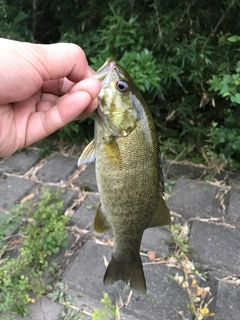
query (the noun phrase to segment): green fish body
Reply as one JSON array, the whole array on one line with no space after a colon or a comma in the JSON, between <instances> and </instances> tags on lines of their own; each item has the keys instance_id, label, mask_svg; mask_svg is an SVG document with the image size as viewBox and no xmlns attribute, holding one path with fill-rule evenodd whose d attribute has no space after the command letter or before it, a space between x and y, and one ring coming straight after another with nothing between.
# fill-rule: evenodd
<instances>
[{"instance_id":1,"label":"green fish body","mask_svg":"<svg viewBox=\"0 0 240 320\"><path fill-rule=\"evenodd\" d=\"M114 251L104 277L104 284L113 283L119 280L129 283L130 287L146 293L146 285L139 250L144 229L169 224L171 220L169 210L163 198L164 192L164 187L162 171L160 166L159 149L156 130L151 114L143 98L128 73L116 63L113 59L109 59L105 64L96 74L102 82L102 89L99 95L99 104L95 120L94 140L87 146L79 160L79 165L96 160L96 175L100 198L100 202L94 222L94 227L97 232L105 232L111 227L113 228L115 243Z\"/></svg>"}]
</instances>

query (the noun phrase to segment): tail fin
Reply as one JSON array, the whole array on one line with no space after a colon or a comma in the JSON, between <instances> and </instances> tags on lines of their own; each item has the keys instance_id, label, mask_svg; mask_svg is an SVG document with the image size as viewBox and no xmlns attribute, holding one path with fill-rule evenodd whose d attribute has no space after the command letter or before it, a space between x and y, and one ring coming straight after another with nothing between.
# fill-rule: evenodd
<instances>
[{"instance_id":1,"label":"tail fin","mask_svg":"<svg viewBox=\"0 0 240 320\"><path fill-rule=\"evenodd\" d=\"M144 293L146 292L146 284L141 260L140 255L136 261L130 262L120 261L116 261L113 256L108 266L104 276L104 281L103 279L104 284L110 284L115 282L119 280L123 280L126 283L130 283L130 287Z\"/></svg>"}]
</instances>

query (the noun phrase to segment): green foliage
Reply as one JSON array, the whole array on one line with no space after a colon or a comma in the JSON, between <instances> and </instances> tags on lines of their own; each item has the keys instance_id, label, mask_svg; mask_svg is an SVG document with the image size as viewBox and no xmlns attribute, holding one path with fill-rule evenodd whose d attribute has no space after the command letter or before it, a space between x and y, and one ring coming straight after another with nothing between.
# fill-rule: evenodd
<instances>
[{"instance_id":1,"label":"green foliage","mask_svg":"<svg viewBox=\"0 0 240 320\"><path fill-rule=\"evenodd\" d=\"M59 316L58 320L81 320L83 317L83 310L77 306L77 301L69 295L65 293L68 288L66 284L60 282L56 284L54 290L47 296L53 301L55 301L61 304L65 307L65 310L61 312L60 316ZM112 303L107 293L104 293L103 297L100 302L103 304L103 308L98 310L94 310L92 314L88 313L92 318L94 320L111 320L116 318L116 307Z\"/></svg>"},{"instance_id":2,"label":"green foliage","mask_svg":"<svg viewBox=\"0 0 240 320\"><path fill-rule=\"evenodd\" d=\"M50 141L46 141L47 139L43 140L42 140L36 143L36 145L39 149L39 152L38 152L40 159L44 158L52 153L52 147L50 143L48 142Z\"/></svg>"},{"instance_id":3,"label":"green foliage","mask_svg":"<svg viewBox=\"0 0 240 320\"><path fill-rule=\"evenodd\" d=\"M187 224L182 225L178 223L174 224L173 224L168 227L171 233L172 239L171 238L173 245L174 243L175 251L175 256L178 258L183 256L181 255L185 255L189 253L190 251L189 245L188 236L189 229Z\"/></svg>"},{"instance_id":4,"label":"green foliage","mask_svg":"<svg viewBox=\"0 0 240 320\"><path fill-rule=\"evenodd\" d=\"M96 0L88 1L37 1L10 0L0 2L0 25L1 35L23 40L49 43L57 41L72 42L79 44L85 52L91 65L97 70L109 56L114 56L133 78L147 101L153 113L158 132L165 149L165 155L171 155L173 148L182 157L210 164L224 160L224 166L240 163L239 155L234 144L237 133L236 108L240 102L239 80L240 68L239 44L240 38L238 25L240 4L238 0L222 0L212 3L206 0L200 2L188 0L184 2L174 0L161 2L156 0L125 1L121 0L100 2ZM93 134L92 118L82 122L75 122L59 131L58 136L69 143L76 143L90 138ZM227 135L223 143L222 135ZM218 123L213 129L212 123Z\"/></svg>"},{"instance_id":5,"label":"green foliage","mask_svg":"<svg viewBox=\"0 0 240 320\"><path fill-rule=\"evenodd\" d=\"M59 130L58 133L58 137L59 135L60 139L66 142L71 145L78 143L86 143L93 138L93 133L94 129L93 122L94 117L92 114L89 118L84 121L81 121L83 120L73 122Z\"/></svg>"},{"instance_id":6,"label":"green foliage","mask_svg":"<svg viewBox=\"0 0 240 320\"><path fill-rule=\"evenodd\" d=\"M67 232L64 228L70 218L62 214L64 205L59 193L51 193L50 189L43 189L39 202L30 204L18 205L10 211L8 221L25 221L20 228L16 239L19 243L17 257L13 257L6 254L11 249L10 244L5 241L3 231L1 234L1 256L5 254L0 267L0 311L7 312L9 317L17 314L23 317L27 314L27 303L35 303L35 297L43 295L49 288L47 284L44 280L44 274L55 272L55 265L50 263L46 260L47 257L58 252L62 246L66 245ZM13 227L6 228L6 234Z\"/></svg>"},{"instance_id":7,"label":"green foliage","mask_svg":"<svg viewBox=\"0 0 240 320\"><path fill-rule=\"evenodd\" d=\"M220 75L213 75L211 79L207 82L210 84L210 90L215 90L213 91L218 92L218 94L224 98L230 98L231 103L240 104L240 62L239 60L235 69L235 72L230 74L229 73Z\"/></svg>"},{"instance_id":8,"label":"green foliage","mask_svg":"<svg viewBox=\"0 0 240 320\"><path fill-rule=\"evenodd\" d=\"M104 293L102 300L101 298L101 303L105 306L100 310L94 310L92 317L93 320L105 320L114 319L116 316L116 307L114 306L109 298L107 293Z\"/></svg>"},{"instance_id":9,"label":"green foliage","mask_svg":"<svg viewBox=\"0 0 240 320\"><path fill-rule=\"evenodd\" d=\"M5 243L5 238L7 234L13 232L19 224L19 222L20 222L25 210L25 206L21 206L15 205L10 210L8 214L1 214L0 217L0 257L2 254Z\"/></svg>"}]
</instances>

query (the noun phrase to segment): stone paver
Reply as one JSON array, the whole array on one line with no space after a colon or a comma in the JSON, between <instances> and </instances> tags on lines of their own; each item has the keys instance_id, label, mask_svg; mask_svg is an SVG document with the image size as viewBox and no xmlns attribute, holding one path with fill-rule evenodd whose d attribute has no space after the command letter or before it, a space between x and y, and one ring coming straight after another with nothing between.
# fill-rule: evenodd
<instances>
[{"instance_id":1,"label":"stone paver","mask_svg":"<svg viewBox=\"0 0 240 320\"><path fill-rule=\"evenodd\" d=\"M18 202L26 195L31 192L36 185L36 182L29 180L17 177L10 176L5 179L0 181L0 208L4 209L8 209L14 204Z\"/></svg>"},{"instance_id":2,"label":"stone paver","mask_svg":"<svg viewBox=\"0 0 240 320\"><path fill-rule=\"evenodd\" d=\"M188 302L188 296L175 281L170 278L180 271L161 265L152 264L144 266L144 270L147 284L147 291L146 295L139 294L135 292L128 309L132 314L142 319L157 319L161 314L161 320L176 319L181 319L178 311L184 311L185 319L191 319L189 311L183 305ZM111 256L112 248L110 247L96 244L92 241L87 241L85 245L81 248L72 262L67 268L64 274L63 279L69 286L73 290L84 294L96 300L100 300L104 292L108 292L110 296L114 299L118 298L119 294L124 291L123 283L120 282L116 284L105 286L103 283L103 276L106 268L104 264L104 255L109 262Z\"/></svg>"},{"instance_id":3,"label":"stone paver","mask_svg":"<svg viewBox=\"0 0 240 320\"><path fill-rule=\"evenodd\" d=\"M71 289L84 294L90 297L99 301L102 297L103 293L107 291L107 287L103 283L103 276L106 268L104 264L104 255L109 262L111 256L112 248L107 246L101 245L97 245L92 241L87 241L82 248L78 251L76 256L74 260L69 265L63 275L63 281L67 283Z\"/></svg>"},{"instance_id":4,"label":"stone paver","mask_svg":"<svg viewBox=\"0 0 240 320\"><path fill-rule=\"evenodd\" d=\"M240 189L232 189L228 192L230 193L229 198L229 205L228 214L226 218L226 220L240 227Z\"/></svg>"},{"instance_id":5,"label":"stone paver","mask_svg":"<svg viewBox=\"0 0 240 320\"><path fill-rule=\"evenodd\" d=\"M216 305L215 314L214 320L239 320L240 318L240 286L222 281L220 281L218 285L218 291L216 301Z\"/></svg>"},{"instance_id":6,"label":"stone paver","mask_svg":"<svg viewBox=\"0 0 240 320\"><path fill-rule=\"evenodd\" d=\"M172 179L180 177L184 178L193 179L199 179L206 175L208 173L205 167L197 165L193 165L189 166L189 164L185 163L180 163L172 161L163 161L163 172L165 179Z\"/></svg>"},{"instance_id":7,"label":"stone paver","mask_svg":"<svg viewBox=\"0 0 240 320\"><path fill-rule=\"evenodd\" d=\"M230 227L223 225L199 221L195 220L193 223L190 236L190 246L193 248L194 252L193 256L195 260L201 263L220 269L227 270L230 272L239 274L240 270L240 229Z\"/></svg>"},{"instance_id":8,"label":"stone paver","mask_svg":"<svg viewBox=\"0 0 240 320\"><path fill-rule=\"evenodd\" d=\"M82 172L79 176L74 182L81 188L87 191L95 191L97 192L98 190L96 178L95 169L95 162L94 162L90 164L89 165L84 172Z\"/></svg>"},{"instance_id":9,"label":"stone paver","mask_svg":"<svg viewBox=\"0 0 240 320\"><path fill-rule=\"evenodd\" d=\"M98 310L103 308L103 304L100 303L100 300L95 300L88 296L82 295L75 291L68 288L67 292L74 300L74 305L83 310L91 314L94 310ZM121 320L141 320L133 315L124 313L122 312L125 312L124 308L121 308L120 311L121 316ZM92 317L85 314L83 314L83 319L81 320L90 320L93 318Z\"/></svg>"},{"instance_id":10,"label":"stone paver","mask_svg":"<svg viewBox=\"0 0 240 320\"><path fill-rule=\"evenodd\" d=\"M77 158L56 154L47 159L46 163L37 173L38 179L46 183L40 184L17 175L26 173L39 160L37 152L29 149L27 153L17 153L5 160L0 160L0 213L19 201L26 195L36 190L45 187L51 188L55 192L57 188L53 183L67 183L60 185L65 192L61 196L65 202L65 210L72 205L73 201L84 194L80 189L88 191L85 199L77 209L71 218L71 224L77 226L75 230L84 229L90 231L81 233L79 242L76 242L75 233L69 234L68 241L70 250L66 256L66 248L62 249L58 255L49 257L47 261L53 261L59 265L61 270L69 262L62 276L62 281L66 283L70 289L66 292L76 299L77 306L91 313L95 309L103 308L100 302L104 292L108 292L109 296L114 303L121 297L122 301L126 303L130 290L122 281L106 287L103 283L103 277L106 269L105 262L110 260L113 249L111 240L113 235L112 230L105 234L98 234L94 232L93 223L99 199L95 173L95 163L91 164L75 179L68 179L77 168ZM240 272L240 189L236 188L237 184L231 183L232 188L223 198L227 209L223 212L218 196L223 190L215 185L188 178L199 178L208 174L208 169L201 167L190 167L186 164L180 166L180 172L177 164L171 164L168 170L164 169L164 174L167 179L174 179L178 177L168 203L171 210L182 215L184 219L189 220L190 233L189 242L193 251L190 257L194 262L195 266L201 270L207 271L207 281L199 280L199 285L204 287L210 286L213 298L210 307L211 312L215 312L215 317L208 318L214 320L239 320L240 308L240 286L224 281L218 281L228 275L238 277ZM189 299L186 290L182 289L172 278L176 273L181 274L181 270L161 264L151 263L146 256L142 255L147 286L147 291L145 295L134 291L127 308L121 307L122 320L151 320L155 319L168 320L192 320L193 316L186 307ZM171 239L171 233L165 228L153 228L145 230L141 246L142 252L154 251L157 257L166 257L169 253L169 246ZM30 315L25 319L30 320L57 320L64 307L43 297L30 307ZM226 224L219 224L212 218L219 218L224 216ZM84 313L83 320L91 320L90 316ZM30 200L35 202L39 200L39 195ZM12 171L17 176L8 176Z\"/></svg>"},{"instance_id":11,"label":"stone paver","mask_svg":"<svg viewBox=\"0 0 240 320\"><path fill-rule=\"evenodd\" d=\"M0 165L1 168L9 173L13 172L17 172L21 174L25 173L35 165L39 160L40 159L39 152L35 150L26 150L22 152L17 152L10 157L6 159L4 159Z\"/></svg>"},{"instance_id":12,"label":"stone paver","mask_svg":"<svg viewBox=\"0 0 240 320\"><path fill-rule=\"evenodd\" d=\"M76 225L81 229L84 229L89 230L93 232L94 230L93 223L99 201L99 195L91 194L89 194L80 206L76 211L71 220L72 223Z\"/></svg>"},{"instance_id":13,"label":"stone paver","mask_svg":"<svg viewBox=\"0 0 240 320\"><path fill-rule=\"evenodd\" d=\"M142 249L146 249L148 251L155 251L156 254L157 252L157 256L167 256L169 253L169 246L171 239L171 235L169 231L167 229L159 227L154 227L156 228L150 228L145 230L143 235L141 247Z\"/></svg>"},{"instance_id":14,"label":"stone paver","mask_svg":"<svg viewBox=\"0 0 240 320\"><path fill-rule=\"evenodd\" d=\"M30 312L28 316L23 319L29 320L56 320L61 312L62 311L64 310L64 306L58 303L54 302L50 300L46 297L42 297L44 298L38 299L36 303L29 306L29 310ZM20 320L24 318L20 317L15 318L18 320Z\"/></svg>"},{"instance_id":15,"label":"stone paver","mask_svg":"<svg viewBox=\"0 0 240 320\"><path fill-rule=\"evenodd\" d=\"M187 179L179 178L176 182L175 186L172 188L172 192L168 201L168 205L170 210L174 211L183 216L183 218L188 219L196 217L222 217L220 202L216 199L216 195L219 190L219 188L210 184L204 183L198 181Z\"/></svg>"},{"instance_id":16,"label":"stone paver","mask_svg":"<svg viewBox=\"0 0 240 320\"><path fill-rule=\"evenodd\" d=\"M77 158L64 156L60 154L55 154L55 155L48 159L46 163L42 168L37 171L37 177L41 180L45 182L51 182L55 183L60 182L65 182L69 177L77 168Z\"/></svg>"},{"instance_id":17,"label":"stone paver","mask_svg":"<svg viewBox=\"0 0 240 320\"><path fill-rule=\"evenodd\" d=\"M186 291L181 288L172 278L179 270L174 268L170 268L164 265L158 264L152 264L144 266L144 270L146 279L147 287L147 291L146 295L134 295L132 299L128 309L141 319L152 320L158 319L165 320L172 320L183 319L178 312L183 312L185 320L192 320L191 313L187 310L185 306L189 301Z\"/></svg>"}]
</instances>

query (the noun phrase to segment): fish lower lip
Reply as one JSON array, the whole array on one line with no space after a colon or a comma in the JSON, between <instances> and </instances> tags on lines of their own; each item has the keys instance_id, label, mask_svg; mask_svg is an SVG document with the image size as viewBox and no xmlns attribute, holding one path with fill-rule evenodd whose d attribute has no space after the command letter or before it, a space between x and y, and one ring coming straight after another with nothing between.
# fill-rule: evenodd
<instances>
[{"instance_id":1,"label":"fish lower lip","mask_svg":"<svg viewBox=\"0 0 240 320\"><path fill-rule=\"evenodd\" d=\"M105 81L104 79L101 83L102 87L102 89L106 88L110 85L110 81Z\"/></svg>"}]
</instances>

